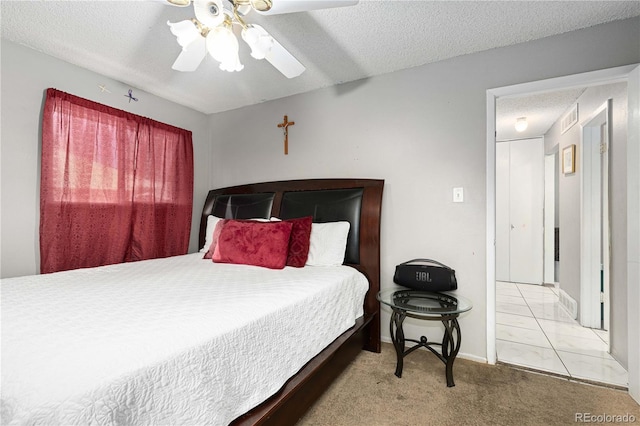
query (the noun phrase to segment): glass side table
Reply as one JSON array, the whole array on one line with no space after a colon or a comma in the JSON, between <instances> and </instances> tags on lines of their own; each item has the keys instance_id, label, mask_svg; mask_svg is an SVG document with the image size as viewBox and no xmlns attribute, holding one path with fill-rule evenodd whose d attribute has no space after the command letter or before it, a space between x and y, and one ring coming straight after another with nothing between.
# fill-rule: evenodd
<instances>
[{"instance_id":1,"label":"glass side table","mask_svg":"<svg viewBox=\"0 0 640 426\"><path fill-rule=\"evenodd\" d=\"M460 327L457 320L459 314L468 311L472 308L472 302L460 296L447 293L430 292L403 288L396 288L388 290L382 290L377 297L381 303L390 307L393 311L390 322L390 335L396 351L397 361L395 375L400 378L402 374L404 357L420 347L424 347L436 355L446 365L446 379L448 387L456 386L453 379L453 364L461 343ZM431 342L423 335L420 340L406 339L403 330L403 323L406 317L410 317L425 320L437 320L443 323L445 330L442 342ZM408 341L416 344L409 349L405 349L405 344ZM440 346L440 353L431 346Z\"/></svg>"}]
</instances>

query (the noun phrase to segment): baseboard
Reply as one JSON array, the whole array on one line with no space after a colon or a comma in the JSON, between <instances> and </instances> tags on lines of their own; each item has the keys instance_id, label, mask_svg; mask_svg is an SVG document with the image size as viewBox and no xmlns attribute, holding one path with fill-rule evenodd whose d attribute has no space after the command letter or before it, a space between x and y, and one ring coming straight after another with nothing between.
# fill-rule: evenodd
<instances>
[{"instance_id":1,"label":"baseboard","mask_svg":"<svg viewBox=\"0 0 640 426\"><path fill-rule=\"evenodd\" d=\"M488 362L487 358L485 357L481 357L476 355L465 353L461 353L459 352L456 358L460 358L476 362L487 364Z\"/></svg>"}]
</instances>

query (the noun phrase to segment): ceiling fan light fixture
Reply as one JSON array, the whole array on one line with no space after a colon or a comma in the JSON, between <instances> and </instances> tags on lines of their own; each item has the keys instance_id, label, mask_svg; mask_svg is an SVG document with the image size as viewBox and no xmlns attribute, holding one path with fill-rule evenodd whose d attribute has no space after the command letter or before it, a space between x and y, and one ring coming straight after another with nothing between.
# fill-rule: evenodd
<instances>
[{"instance_id":1,"label":"ceiling fan light fixture","mask_svg":"<svg viewBox=\"0 0 640 426\"><path fill-rule=\"evenodd\" d=\"M528 126L527 118L525 117L521 117L517 119L515 124L515 128L517 132L522 132L526 130Z\"/></svg>"},{"instance_id":2,"label":"ceiling fan light fixture","mask_svg":"<svg viewBox=\"0 0 640 426\"><path fill-rule=\"evenodd\" d=\"M259 60L264 59L274 45L274 39L260 25L250 25L243 29L241 34L244 41L248 44L251 49L251 56L254 58Z\"/></svg>"},{"instance_id":3,"label":"ceiling fan light fixture","mask_svg":"<svg viewBox=\"0 0 640 426\"><path fill-rule=\"evenodd\" d=\"M178 39L182 51L171 68L180 71L194 71L208 52L215 59L220 63L220 69L227 71L239 71L243 69L238 54L238 39L232 31L234 24L241 28L241 36L250 48L252 57L256 59L264 59L287 78L297 77L305 71L305 67L281 44L259 25L246 24L243 17L253 10L264 15L307 11L356 5L360 0L228 0L231 6L223 6L223 0L154 0L165 1L178 5L186 5L193 3L196 18L174 24L169 23L172 32Z\"/></svg>"},{"instance_id":4,"label":"ceiling fan light fixture","mask_svg":"<svg viewBox=\"0 0 640 426\"><path fill-rule=\"evenodd\" d=\"M258 11L263 12L269 11L272 8L273 4L271 0L250 0L250 4L252 8Z\"/></svg>"},{"instance_id":5,"label":"ceiling fan light fixture","mask_svg":"<svg viewBox=\"0 0 640 426\"><path fill-rule=\"evenodd\" d=\"M220 63L219 67L222 71L233 72L241 71L244 67L240 62L238 57L234 58L236 59L232 59L226 62L224 62Z\"/></svg>"},{"instance_id":6,"label":"ceiling fan light fixture","mask_svg":"<svg viewBox=\"0 0 640 426\"><path fill-rule=\"evenodd\" d=\"M253 10L254 10L251 5L248 1L244 2L245 1L241 2L237 0L233 1L233 6L239 15L244 16L245 16Z\"/></svg>"},{"instance_id":7,"label":"ceiling fan light fixture","mask_svg":"<svg viewBox=\"0 0 640 426\"><path fill-rule=\"evenodd\" d=\"M237 39L231 30L224 26L219 26L210 30L206 38L206 44L207 50L212 57L220 63L220 69L231 72L243 70L243 66L240 62L238 54L239 46Z\"/></svg>"},{"instance_id":8,"label":"ceiling fan light fixture","mask_svg":"<svg viewBox=\"0 0 640 426\"><path fill-rule=\"evenodd\" d=\"M192 43L196 39L201 36L200 32L195 23L191 20L186 20L174 23L167 21L167 22L173 35L176 36L178 44L184 49Z\"/></svg>"},{"instance_id":9,"label":"ceiling fan light fixture","mask_svg":"<svg viewBox=\"0 0 640 426\"><path fill-rule=\"evenodd\" d=\"M222 0L194 0L194 10L197 20L205 26L211 28L215 27L223 23L225 19L224 9L222 4Z\"/></svg>"}]
</instances>

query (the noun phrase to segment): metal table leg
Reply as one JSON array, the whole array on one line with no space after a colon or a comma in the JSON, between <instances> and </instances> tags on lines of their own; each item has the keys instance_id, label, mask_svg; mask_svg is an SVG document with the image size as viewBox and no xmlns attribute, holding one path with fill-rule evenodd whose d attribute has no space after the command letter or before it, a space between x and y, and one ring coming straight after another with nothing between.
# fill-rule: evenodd
<instances>
[{"instance_id":1,"label":"metal table leg","mask_svg":"<svg viewBox=\"0 0 640 426\"><path fill-rule=\"evenodd\" d=\"M407 315L406 311L399 309L393 309L390 322L390 335L396 352L397 360L395 375L400 379L402 375L404 357L420 347L424 347L436 355L445 365L446 379L448 388L455 386L453 375L453 364L458 353L461 341L461 337L460 328L457 319L457 315L453 316L443 316L439 318L421 318L424 319L440 319L445 328L442 343L428 342L426 337L422 336L419 341L405 338L403 328L403 323ZM405 351L405 345L406 341L413 342L417 344ZM441 346L441 353L437 352L432 346L434 345Z\"/></svg>"},{"instance_id":2,"label":"metal table leg","mask_svg":"<svg viewBox=\"0 0 640 426\"><path fill-rule=\"evenodd\" d=\"M401 310L393 309L393 313L391 317L390 326L390 334L395 350L396 350L397 360L395 375L400 378L402 376L404 352L405 350L405 339L403 329L403 322L406 317L406 312Z\"/></svg>"},{"instance_id":3,"label":"metal table leg","mask_svg":"<svg viewBox=\"0 0 640 426\"><path fill-rule=\"evenodd\" d=\"M458 353L461 341L461 337L460 328L456 317L452 318L443 318L442 321L445 327L445 331L442 343L442 354L446 367L446 374L447 386L451 387L455 386L453 375L453 364ZM454 338L454 331L456 335Z\"/></svg>"}]
</instances>

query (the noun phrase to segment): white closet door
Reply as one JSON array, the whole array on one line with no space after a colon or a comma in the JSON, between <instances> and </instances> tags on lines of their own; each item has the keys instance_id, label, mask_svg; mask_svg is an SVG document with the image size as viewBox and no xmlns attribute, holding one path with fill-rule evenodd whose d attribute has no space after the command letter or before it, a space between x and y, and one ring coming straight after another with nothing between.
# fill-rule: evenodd
<instances>
[{"instance_id":1,"label":"white closet door","mask_svg":"<svg viewBox=\"0 0 640 426\"><path fill-rule=\"evenodd\" d=\"M496 148L496 280L535 284L543 284L543 216L544 194L544 147L542 138L497 143Z\"/></svg>"},{"instance_id":2,"label":"white closet door","mask_svg":"<svg viewBox=\"0 0 640 426\"><path fill-rule=\"evenodd\" d=\"M544 148L542 139L528 139L510 142L510 219L511 225L509 266L510 270L510 281L517 282L539 284L543 284L543 217L544 195Z\"/></svg>"}]
</instances>

